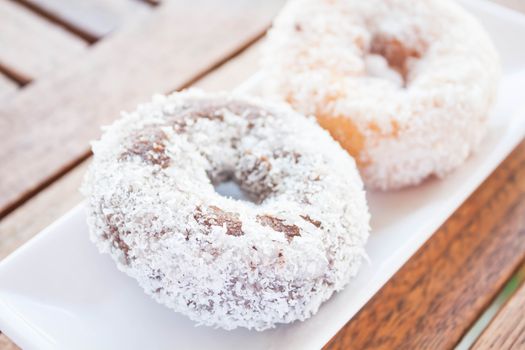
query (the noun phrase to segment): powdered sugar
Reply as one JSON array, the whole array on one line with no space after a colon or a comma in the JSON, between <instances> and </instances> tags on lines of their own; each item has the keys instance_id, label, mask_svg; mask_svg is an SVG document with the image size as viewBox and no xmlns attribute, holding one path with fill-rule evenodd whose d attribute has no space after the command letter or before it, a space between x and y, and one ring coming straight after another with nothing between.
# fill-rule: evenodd
<instances>
[{"instance_id":1,"label":"powdered sugar","mask_svg":"<svg viewBox=\"0 0 525 350\"><path fill-rule=\"evenodd\" d=\"M313 120L305 118L284 105L271 105L249 97L222 94L212 95L193 90L165 97L160 96L120 119L107 129L102 139L93 144L94 159L82 190L88 198L88 214L91 237L102 252L110 253L120 269L136 279L146 292L158 301L202 324L230 329L240 326L260 330L309 317L336 291L341 290L357 272L364 254L363 248L369 232L369 216L362 184L353 161ZM219 182L231 177L260 204L245 202L221 196L214 191L212 182Z\"/></svg>"}]
</instances>

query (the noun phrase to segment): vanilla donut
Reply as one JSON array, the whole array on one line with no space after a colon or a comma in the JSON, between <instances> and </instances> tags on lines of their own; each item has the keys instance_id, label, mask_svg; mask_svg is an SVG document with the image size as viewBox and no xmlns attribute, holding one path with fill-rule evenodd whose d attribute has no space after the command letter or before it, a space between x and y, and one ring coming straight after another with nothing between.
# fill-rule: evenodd
<instances>
[{"instance_id":1,"label":"vanilla donut","mask_svg":"<svg viewBox=\"0 0 525 350\"><path fill-rule=\"evenodd\" d=\"M449 0L290 0L277 18L268 36L264 52L263 64L265 93L284 99L302 113L316 115L319 123L356 159L365 183L369 188L392 189L418 184L430 175L443 176L461 164L479 145L485 133L487 115L497 93L499 74L498 56L490 40L478 22L455 3Z\"/></svg>"},{"instance_id":2,"label":"vanilla donut","mask_svg":"<svg viewBox=\"0 0 525 350\"><path fill-rule=\"evenodd\" d=\"M87 213L91 236L101 252L110 253L120 269L137 280L144 290L158 302L186 315L201 324L229 329L244 327L262 330L311 316L334 292L342 289L357 272L364 255L364 246L369 233L369 215L362 183L353 159L312 119L308 119L284 105L272 105L247 97L206 94L200 91L191 90L166 97L159 96L111 125L100 140L93 144L94 157L82 190L87 197ZM244 201L222 196L215 191L214 185L228 179L235 181L254 201Z\"/></svg>"}]
</instances>

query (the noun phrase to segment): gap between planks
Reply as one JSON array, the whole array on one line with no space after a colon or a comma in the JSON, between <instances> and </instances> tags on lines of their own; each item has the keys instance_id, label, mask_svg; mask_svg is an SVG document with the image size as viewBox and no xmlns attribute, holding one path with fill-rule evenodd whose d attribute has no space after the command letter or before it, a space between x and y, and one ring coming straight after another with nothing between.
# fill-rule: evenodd
<instances>
[{"instance_id":1,"label":"gap between planks","mask_svg":"<svg viewBox=\"0 0 525 350\"><path fill-rule=\"evenodd\" d=\"M201 88L210 91L220 91L234 88L243 82L256 72L260 49L263 39L259 38L252 44L230 59L216 67L210 72L196 79L183 88L191 86ZM87 151L78 160L72 163L47 181L41 184L41 188L37 189L34 194L30 194L27 199L19 204L23 207L24 201L30 201L34 196L63 177L68 177L69 173L77 174L77 169L80 168L82 173L86 170L85 165L91 155L91 151ZM5 235L5 242L8 246L11 238L19 230L10 230L11 234L5 234L2 230L2 221L0 221L0 261L4 256L3 251L11 251L14 249L5 249L1 241L1 237ZM30 237L45 227L39 225L37 229L29 227ZM81 200L75 195L75 201L67 203L66 210L71 208ZM72 177L75 178L76 190L80 185L80 180L76 177ZM60 208L59 203L54 203L52 208ZM58 215L52 215L51 218L58 218ZM65 210L60 210L60 214L65 213ZM26 233L29 230L21 230ZM46 220L46 222L51 223L51 221ZM18 242L17 238L14 242Z\"/></svg>"},{"instance_id":2,"label":"gap between planks","mask_svg":"<svg viewBox=\"0 0 525 350\"><path fill-rule=\"evenodd\" d=\"M76 192L79 182L80 184L81 175L85 170L87 162L83 162L79 167L75 168L72 172L67 174L64 178L59 180L50 187L42 192L43 199L48 199L55 196L58 198L61 194L61 189L63 189L66 181L69 182L69 190ZM53 220L63 213L80 199L79 195L70 197L69 195L67 196L62 196L62 198L76 199L69 202L62 200L61 203L64 204L71 203L71 205L63 205L62 210L56 212L45 219L40 220L39 225L36 225L32 231L30 227L24 226L27 232L33 232L24 239L27 239L42 228L48 225ZM41 213L49 208L47 200L39 200L35 198L25 204L19 208L20 212L24 211L24 209L28 209L27 211L32 212L27 207L39 208L39 210L33 211L33 216L37 213ZM18 211L0 221L0 226L4 228L3 223L9 223L11 218L15 219L15 215ZM0 259L6 254L5 250L0 249ZM4 345L3 341L5 336L0 334L0 344ZM26 220L30 220L29 215L21 215L21 217L25 217ZM77 174L73 174L76 170ZM2 231L0 228L0 234Z\"/></svg>"},{"instance_id":3,"label":"gap between planks","mask_svg":"<svg viewBox=\"0 0 525 350\"><path fill-rule=\"evenodd\" d=\"M232 89L246 79L247 80L245 66L248 62L252 63L258 61L259 46L264 33L260 36L255 38L254 43L250 43L247 48L242 48L240 52L232 52L233 57L225 62L219 62L217 65L210 68L210 72L207 71L197 76L186 84L180 87L182 89L191 86L203 88L209 91L216 91L228 89ZM89 149L84 154L80 155L79 158L64 168L57 171L56 175L51 177L42 183L34 192L29 192L26 198L22 198L20 202L16 204L13 210L18 206L29 200L40 191L67 174L71 170L80 165L92 155ZM256 70L250 63L250 71L253 75ZM228 76L228 83L225 82L224 76ZM0 211L0 221L3 216ZM10 214L9 210L5 215ZM238 55L242 57L234 57ZM239 65L243 69L239 69Z\"/></svg>"},{"instance_id":4,"label":"gap between planks","mask_svg":"<svg viewBox=\"0 0 525 350\"><path fill-rule=\"evenodd\" d=\"M525 349L525 283L522 282L520 287L515 291L499 311L479 337L471 348L472 350L491 349L505 350L510 349Z\"/></svg>"},{"instance_id":5,"label":"gap between planks","mask_svg":"<svg viewBox=\"0 0 525 350\"><path fill-rule=\"evenodd\" d=\"M58 179L1 220L0 221L0 260L5 257L80 202L82 198L78 190L84 174L90 161L88 158L71 169ZM256 72L260 42L258 42L201 79L192 86L212 91L232 89L244 81Z\"/></svg>"},{"instance_id":6,"label":"gap between planks","mask_svg":"<svg viewBox=\"0 0 525 350\"><path fill-rule=\"evenodd\" d=\"M132 0L9 0L20 4L33 12L37 15L44 18L83 40L88 44L93 44L112 31L130 19L148 12L148 8L147 4L152 4L148 1Z\"/></svg>"},{"instance_id":7,"label":"gap between planks","mask_svg":"<svg viewBox=\"0 0 525 350\"><path fill-rule=\"evenodd\" d=\"M82 162L33 197L4 218L0 220L0 261L80 202L82 198L78 190L85 172L90 162L90 158ZM193 84L193 86L205 89L209 91L216 91L233 89L256 72L258 66L257 62L261 40L244 50L239 54ZM4 335L0 333L0 349L18 350L19 348Z\"/></svg>"},{"instance_id":8,"label":"gap between planks","mask_svg":"<svg viewBox=\"0 0 525 350\"><path fill-rule=\"evenodd\" d=\"M453 348L486 308L516 270L525 260L525 140L506 159L493 173L362 309L359 313L340 330L324 349L354 349L369 348L380 349L399 348L403 349L432 348Z\"/></svg>"},{"instance_id":9,"label":"gap between planks","mask_svg":"<svg viewBox=\"0 0 525 350\"><path fill-rule=\"evenodd\" d=\"M99 136L99 126L109 123L117 117L121 109L132 110L137 103L147 100L154 92L183 87L230 58L263 34L282 4L282 0L254 1L249 4L241 0L227 1L200 0L182 8L176 2L160 6L154 14L121 30L93 47L86 59L73 62L54 74L35 82L19 93L16 97L0 106L0 137L4 145L0 152L0 161L9 172L3 171L3 180L0 184L0 216L6 214L62 174L81 158L88 155L87 142Z\"/></svg>"},{"instance_id":10,"label":"gap between planks","mask_svg":"<svg viewBox=\"0 0 525 350\"><path fill-rule=\"evenodd\" d=\"M77 37L65 31L61 28L32 13L25 8L12 1L0 1L0 47L9 48L0 52L0 71L21 86L28 84L34 79L48 73L54 68L58 68L76 58L86 50L86 44Z\"/></svg>"}]
</instances>

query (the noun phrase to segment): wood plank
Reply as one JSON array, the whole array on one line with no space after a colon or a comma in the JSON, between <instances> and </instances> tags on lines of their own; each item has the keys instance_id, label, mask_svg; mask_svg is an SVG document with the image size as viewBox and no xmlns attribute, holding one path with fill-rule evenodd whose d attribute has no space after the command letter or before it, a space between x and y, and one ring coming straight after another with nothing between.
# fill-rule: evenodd
<instances>
[{"instance_id":1,"label":"wood plank","mask_svg":"<svg viewBox=\"0 0 525 350\"><path fill-rule=\"evenodd\" d=\"M232 59L223 64L219 69L215 70L208 74L200 80L193 84L194 87L202 88L208 91L220 91L233 89L244 82L256 73L259 67L260 50L265 38L262 38L248 48Z\"/></svg>"},{"instance_id":2,"label":"wood plank","mask_svg":"<svg viewBox=\"0 0 525 350\"><path fill-rule=\"evenodd\" d=\"M488 254L482 247L491 242L486 242L487 234L478 235L481 242L477 242L478 234L474 228L493 224L487 223L488 213L492 213L494 207L508 208L523 200L523 193L525 189L525 143L522 143L513 153L490 177L479 189L447 222L436 235L442 235L445 230L448 234L437 242L439 251L449 246L446 253L437 254L435 249L428 248L422 253L418 251L416 263L421 270L425 270L432 275L429 279L437 279L441 284L445 284L440 276L435 276L436 270L445 266L438 259L453 259L462 254L472 254L472 250L477 251L482 255L478 259L466 258L469 262L456 272L458 276L471 269L477 270L476 277L481 280L486 276L492 276L481 285L471 276L463 282L472 284L477 293L465 292L465 289L459 290L446 300L442 300L446 294L456 289L460 283L452 279L448 289L441 291L441 296L435 297L436 293L431 293L431 288L426 288L427 292L420 291L415 295L424 296L423 300L416 300L406 292L412 288L411 280L406 281L407 285L393 295L400 298L387 301L381 299L366 306L365 310L371 307L376 308L376 316L372 320L361 317L354 325L357 334L364 333L363 337L369 337L383 327L388 327L386 332L394 335L408 331L401 326L406 319L398 320L393 327L390 323L384 323L380 316L390 314L400 304L402 313L412 312L419 307L425 307L433 301L436 305L436 310L427 313L420 312L421 322L425 322L425 316L434 317L437 313L440 319L435 322L454 322L448 327L457 327L461 322L461 309L475 307L474 314L485 308L481 306L490 299L498 285L492 286L494 278L501 270L503 275L499 280L505 280L509 270L513 270L512 264L503 266L504 260L497 258L509 248L508 255L513 255L520 247L514 248L514 240L518 243L525 241L523 235L525 227L521 229L522 237L511 236L504 239L505 244L501 244L499 237L516 231L508 227L515 227L516 215L520 221L525 217L525 209L523 204L517 206L514 212L505 217L498 213L496 221L507 222L508 228L498 225L490 231L498 243ZM4 257L64 213L80 200L78 189L88 161L57 181L0 221L0 260ZM326 349L360 349L363 344L361 338L357 337L356 343L352 337L344 342L335 338ZM455 299L458 306L452 316L439 311L438 306L451 301ZM441 335L432 328L420 327L419 332L427 333L427 338ZM520 184L521 200L507 194L516 189L516 184ZM373 348L395 348L389 346L389 342L384 339L385 344L369 344ZM479 298L482 288L489 290L480 304ZM499 192L505 193L495 202L489 199ZM230 74L222 76L225 82L224 88L232 88L227 85ZM479 259L490 258L478 268ZM207 88L206 79L202 79L200 87ZM462 231L470 231L466 240ZM470 217L473 221L461 228ZM438 263L434 269L428 269L433 263ZM424 271L417 276L424 280ZM251 75L252 71L246 70L246 77ZM507 181L513 183L510 187L504 185ZM458 293L465 297L456 300ZM434 237L428 244L436 244ZM409 295L408 300L403 300L403 295ZM469 295L478 299L469 301ZM384 294L386 287L379 293ZM448 346L434 345L439 348ZM493 264L494 268L486 268ZM472 245L472 249L465 249Z\"/></svg>"},{"instance_id":3,"label":"wood plank","mask_svg":"<svg viewBox=\"0 0 525 350\"><path fill-rule=\"evenodd\" d=\"M65 176L44 190L40 192L25 204L0 221L0 260L1 260L76 205L82 200L79 188L84 175L90 161L85 161L71 171Z\"/></svg>"},{"instance_id":4,"label":"wood plank","mask_svg":"<svg viewBox=\"0 0 525 350\"><path fill-rule=\"evenodd\" d=\"M71 31L82 37L89 42L93 42L108 34L128 21L148 13L152 10L151 6L146 3L139 0L15 0L20 3L55 22L59 23Z\"/></svg>"},{"instance_id":5,"label":"wood plank","mask_svg":"<svg viewBox=\"0 0 525 350\"><path fill-rule=\"evenodd\" d=\"M525 142L524 140L483 184L365 306L327 345L324 349L405 349L452 348L492 300L519 265L525 261Z\"/></svg>"},{"instance_id":6,"label":"wood plank","mask_svg":"<svg viewBox=\"0 0 525 350\"><path fill-rule=\"evenodd\" d=\"M0 48L5 48L0 51L0 63L8 69L12 69L14 74L19 76L19 83L27 83L33 78L42 76L53 68L65 64L86 50L86 43L63 29L36 15L18 4L5 0L0 0Z\"/></svg>"},{"instance_id":7,"label":"wood plank","mask_svg":"<svg viewBox=\"0 0 525 350\"><path fill-rule=\"evenodd\" d=\"M5 336L6 335L0 333L0 349L5 350L19 350L20 348L10 341L10 339Z\"/></svg>"},{"instance_id":8,"label":"wood plank","mask_svg":"<svg viewBox=\"0 0 525 350\"><path fill-rule=\"evenodd\" d=\"M0 100L5 97L10 95L16 91L18 90L18 85L14 82L6 77L4 75L0 74Z\"/></svg>"},{"instance_id":9,"label":"wood plank","mask_svg":"<svg viewBox=\"0 0 525 350\"><path fill-rule=\"evenodd\" d=\"M520 12L525 12L525 2L522 0L491 0L494 2L499 4L510 8L516 10Z\"/></svg>"},{"instance_id":10,"label":"wood plank","mask_svg":"<svg viewBox=\"0 0 525 350\"><path fill-rule=\"evenodd\" d=\"M13 224L20 221L20 220L28 222L34 219L38 221L41 214L43 218L48 218L40 221L41 229L50 223L52 215L46 215L46 211L52 210L53 197L57 200L53 203L67 203L63 200L68 198L72 194L78 196L76 189L80 181L82 170L81 168L75 176L72 172L72 177L76 176L76 180L69 180L72 182L68 185L64 185L62 181L68 181L69 173L42 192L45 196L46 192L48 196L46 200L43 199L39 200L33 199L27 202L21 207L19 209L0 221L0 246L4 240L1 233L6 232L2 230L4 223ZM220 84L214 87L213 80L215 79L210 78L211 83L210 88L212 89L221 88ZM0 248L0 258L5 255L5 251ZM23 212L27 215L14 216L14 214L19 212ZM65 187L70 188L70 193L62 191ZM64 212L70 205L64 205ZM0 335L0 340L2 340L3 335ZM57 218L61 214L55 214ZM202 81L206 81L205 77ZM75 201L72 199L71 203ZM10 231L16 233L16 231Z\"/></svg>"},{"instance_id":11,"label":"wood plank","mask_svg":"<svg viewBox=\"0 0 525 350\"><path fill-rule=\"evenodd\" d=\"M5 257L80 202L82 198L78 190L90 160L85 160L61 178L40 192L0 221L0 261ZM259 44L255 44L193 84L192 86L208 90L225 90L234 88L255 73L258 67L258 60Z\"/></svg>"},{"instance_id":12,"label":"wood plank","mask_svg":"<svg viewBox=\"0 0 525 350\"><path fill-rule=\"evenodd\" d=\"M0 261L5 257L80 202L82 198L78 190L90 160L86 160L25 203L0 221ZM255 73L258 67L257 56L259 44L255 44L244 51L234 58L230 60L196 82L193 86L208 90L223 90L232 89ZM20 349L4 335L0 333L0 349L15 350Z\"/></svg>"},{"instance_id":13,"label":"wood plank","mask_svg":"<svg viewBox=\"0 0 525 350\"><path fill-rule=\"evenodd\" d=\"M170 2L158 7L154 14L121 30L94 46L84 59L79 59L47 78L35 82L19 93L15 98L0 106L0 137L2 144L0 151L0 178L0 216L4 214L88 154L88 141L98 136L100 126L108 123L118 117L119 111L132 109L137 103L147 100L154 93L182 87L228 58L263 33L282 4L282 0L259 0L248 2L241 0L196 0L190 6L175 2Z\"/></svg>"},{"instance_id":14,"label":"wood plank","mask_svg":"<svg viewBox=\"0 0 525 350\"><path fill-rule=\"evenodd\" d=\"M472 350L491 349L503 350L512 349L525 349L525 282L521 286L511 297L499 311L495 317L473 345Z\"/></svg>"}]
</instances>

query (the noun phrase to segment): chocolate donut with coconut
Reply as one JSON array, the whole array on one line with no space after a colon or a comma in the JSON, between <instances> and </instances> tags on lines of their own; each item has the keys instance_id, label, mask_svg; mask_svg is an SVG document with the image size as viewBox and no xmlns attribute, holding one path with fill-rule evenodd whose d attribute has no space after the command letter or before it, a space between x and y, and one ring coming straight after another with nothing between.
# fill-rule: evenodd
<instances>
[{"instance_id":1,"label":"chocolate donut with coconut","mask_svg":"<svg viewBox=\"0 0 525 350\"><path fill-rule=\"evenodd\" d=\"M362 183L353 159L312 119L308 119L284 105L267 103L248 97L224 94L207 94L196 89L167 96L158 96L108 127L101 139L93 144L94 159L85 180L83 192L87 197L87 211L91 237L101 251L111 255L120 269L137 280L144 290L158 302L186 315L200 324L231 329L243 327L261 330L310 317L333 293L342 289L357 272L364 256L364 246L369 233L369 215ZM226 180L234 180L253 201L244 201L222 196L215 191L213 186Z\"/></svg>"}]
</instances>

